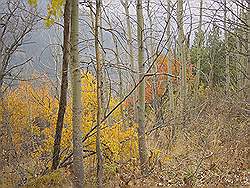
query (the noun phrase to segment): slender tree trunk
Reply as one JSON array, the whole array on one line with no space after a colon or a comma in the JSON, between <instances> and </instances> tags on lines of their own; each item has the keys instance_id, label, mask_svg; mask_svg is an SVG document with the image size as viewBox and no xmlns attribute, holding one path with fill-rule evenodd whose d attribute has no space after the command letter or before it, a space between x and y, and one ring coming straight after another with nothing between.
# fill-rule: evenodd
<instances>
[{"instance_id":1,"label":"slender tree trunk","mask_svg":"<svg viewBox=\"0 0 250 188\"><path fill-rule=\"evenodd\" d=\"M1 69L1 64L0 66L0 92L2 92L3 81L4 75L4 74ZM1 61L0 60L0 62L1 62Z\"/></svg>"},{"instance_id":2,"label":"slender tree trunk","mask_svg":"<svg viewBox=\"0 0 250 188\"><path fill-rule=\"evenodd\" d=\"M119 54L118 43L116 39L114 37L116 36L113 36L114 44L115 44L116 60L118 68L118 72L119 84L119 97L121 101L123 98L123 88L122 73L120 66L121 66L121 63L119 59ZM123 104L121 104L120 107L120 111L122 119L123 121L125 117L124 118L123 108Z\"/></svg>"},{"instance_id":3,"label":"slender tree trunk","mask_svg":"<svg viewBox=\"0 0 250 188\"><path fill-rule=\"evenodd\" d=\"M59 103L59 107L57 120L56 127L56 132L54 137L53 158L52 166L52 170L56 170L59 164L60 158L60 146L62 134L64 118L65 110L66 112L67 98L68 78L68 66L70 59L70 0L66 0L64 11L64 29L63 54L62 72L61 87L61 91Z\"/></svg>"},{"instance_id":4,"label":"slender tree trunk","mask_svg":"<svg viewBox=\"0 0 250 188\"><path fill-rule=\"evenodd\" d=\"M114 35L113 34L113 39L115 46L116 60L118 68L118 72L119 86L119 97L121 101L123 98L123 88L122 73L120 66L121 66L121 63L119 59L119 53L118 44L117 40L116 40ZM123 106L121 103L120 107L120 111L122 119L123 121L124 119Z\"/></svg>"},{"instance_id":5,"label":"slender tree trunk","mask_svg":"<svg viewBox=\"0 0 250 188\"><path fill-rule=\"evenodd\" d=\"M100 51L99 42L99 31L100 27L101 11L100 6L101 4L100 0L96 0L96 8L95 27L95 40L96 60L96 67L97 87L97 102L98 106L97 113L97 125L96 144L97 164L97 186L99 187L103 187L103 182L102 184L103 178L103 160L101 148L100 132L102 108L102 100L101 102L102 95L102 91L101 87L102 87L101 81L102 83L101 77L102 71Z\"/></svg>"},{"instance_id":6,"label":"slender tree trunk","mask_svg":"<svg viewBox=\"0 0 250 188\"><path fill-rule=\"evenodd\" d=\"M248 27L247 30L248 28L247 33L247 81L246 85L247 101L249 101L250 99L250 30L249 32L250 28L249 30L250 26L250 1L246 1L248 2L247 15L247 23Z\"/></svg>"},{"instance_id":7,"label":"slender tree trunk","mask_svg":"<svg viewBox=\"0 0 250 188\"><path fill-rule=\"evenodd\" d=\"M142 174L146 174L148 173L147 160L147 152L145 134L145 80L143 80L139 86L138 91L138 99L139 103L137 109L138 107L138 131L139 151L141 169ZM143 30L144 28L143 19L142 0L137 0L136 10L137 12L137 30L138 50L138 58L139 78L140 81L143 78L145 69L144 60L144 49Z\"/></svg>"},{"instance_id":8,"label":"slender tree trunk","mask_svg":"<svg viewBox=\"0 0 250 188\"><path fill-rule=\"evenodd\" d=\"M249 51L249 40L250 42L249 35L249 27L242 29L241 32L242 44L241 42L242 62L241 69L242 75L242 79L241 83L242 87L242 96L247 99L249 100L249 90L248 81L250 80L249 75L250 72L248 70L250 69L249 60L250 56ZM245 24L246 22L248 26L250 25L249 20L249 9L248 11L245 3L245 0L242 0L241 3L243 5L241 12L241 16L240 14L241 19L245 21ZM248 6L249 6L249 2L247 5Z\"/></svg>"},{"instance_id":9,"label":"slender tree trunk","mask_svg":"<svg viewBox=\"0 0 250 188\"><path fill-rule=\"evenodd\" d=\"M72 87L72 111L73 115L72 119L73 131L73 164L74 182L74 187L79 188L83 187L84 170L83 167L83 151L81 139L82 137L82 133L81 129L82 123L82 112L81 95L82 91L81 86L81 74L79 58L78 39L79 41L79 24L78 20L79 16L79 4L78 0L71 0L71 37L70 35L71 43L71 50L72 58L70 63L70 67Z\"/></svg>"},{"instance_id":10,"label":"slender tree trunk","mask_svg":"<svg viewBox=\"0 0 250 188\"><path fill-rule=\"evenodd\" d=\"M152 89L151 87L152 97L152 104L155 116L155 121L153 126L156 127L159 123L159 113L158 104L157 87L157 78L156 74L151 77L151 81ZM150 63L151 65L155 58L153 40L153 23L152 16L150 10L150 0L148 0L147 3L147 16L149 20L149 50ZM154 63L152 69L152 74L157 73L157 63ZM158 131L155 131L155 139L158 139Z\"/></svg>"},{"instance_id":11,"label":"slender tree trunk","mask_svg":"<svg viewBox=\"0 0 250 188\"><path fill-rule=\"evenodd\" d=\"M173 56L172 58L171 43L171 17L170 13L171 9L171 0L168 0L167 3L167 11L168 9L167 18L168 23L167 30L167 35L168 45L167 43L168 52L167 56L168 62L168 74L171 75L172 75L172 62ZM174 101L173 86L172 77L170 76L168 76L168 89L170 102L169 103L169 107L172 114L174 111Z\"/></svg>"},{"instance_id":12,"label":"slender tree trunk","mask_svg":"<svg viewBox=\"0 0 250 188\"><path fill-rule=\"evenodd\" d=\"M3 91L2 90L2 88L4 75L4 71L3 68L4 70L3 61L2 59L3 59L2 55L3 43L3 39L0 38L0 92L1 92ZM1 94L2 93L0 93L0 98L1 96Z\"/></svg>"},{"instance_id":13,"label":"slender tree trunk","mask_svg":"<svg viewBox=\"0 0 250 188\"><path fill-rule=\"evenodd\" d=\"M152 86L152 103L155 115L155 119L154 126L157 127L159 123L160 124L162 123L161 120L161 112L159 108L158 102L157 87L158 89L157 80L157 76L158 75L154 74L151 80ZM152 16L150 13L150 0L148 0L147 5L147 12L149 20L150 37L149 38L149 49L151 62L150 65L155 58L153 39L153 23ZM154 63L152 69L152 74L157 73L157 63ZM158 139L158 131L156 131L155 138Z\"/></svg>"},{"instance_id":14,"label":"slender tree trunk","mask_svg":"<svg viewBox=\"0 0 250 188\"><path fill-rule=\"evenodd\" d=\"M214 70L215 54L216 54L215 52L216 50L212 48L210 48L209 51L209 61L210 59L209 63L210 67L209 74L209 87L212 89L214 85ZM215 32L214 30L215 30L217 26L216 25L214 22L213 25L213 32ZM213 40L215 40L214 36L213 35L212 42L212 43L216 42Z\"/></svg>"},{"instance_id":15,"label":"slender tree trunk","mask_svg":"<svg viewBox=\"0 0 250 188\"><path fill-rule=\"evenodd\" d=\"M122 100L123 98L123 83L122 76L121 65L122 65L120 61L120 55L118 46L118 42L114 33L112 32L112 37L113 43L115 47L115 57L117 66L117 70L119 83L118 86L119 84L119 90L118 95L119 93L119 99ZM120 111L122 119L123 121L125 117L124 116L123 109L123 105L121 103L120 107ZM110 24L110 29L112 30L112 24L110 20L109 19L108 17L109 26Z\"/></svg>"},{"instance_id":16,"label":"slender tree trunk","mask_svg":"<svg viewBox=\"0 0 250 188\"><path fill-rule=\"evenodd\" d=\"M108 82L106 76L104 69L105 69L105 54L101 49L100 56L101 70L100 75L100 79L101 99L101 107L102 111L101 116L102 118L105 114L106 116L107 111L109 111L109 99L108 101L109 95ZM99 44L103 46L104 42L103 41L102 23L101 14L102 0L98 0L100 1L100 12L99 25L98 27L100 28L98 32L99 34L99 39L98 37ZM108 122L110 122L110 118L108 118ZM104 113L104 109L105 107L105 111Z\"/></svg>"},{"instance_id":17,"label":"slender tree trunk","mask_svg":"<svg viewBox=\"0 0 250 188\"><path fill-rule=\"evenodd\" d=\"M129 59L130 67L132 71L135 71L134 57L134 53L132 43L132 32L130 18L129 7L128 0L123 1L125 2L121 1L124 8L126 17L127 33L127 45L129 50L129 54L128 55ZM135 92L132 94L133 108L135 116L135 120L138 120L136 110L136 94ZM134 83L136 83L136 77L134 73L132 73L132 78ZM135 84L133 84L132 86L133 88Z\"/></svg>"},{"instance_id":18,"label":"slender tree trunk","mask_svg":"<svg viewBox=\"0 0 250 188\"><path fill-rule=\"evenodd\" d=\"M226 91L227 95L230 89L230 76L229 61L229 51L228 38L227 25L226 21L227 17L227 6L226 1L228 0L224 0L224 32L225 38L226 54L226 65L225 70L226 76L225 74L226 78Z\"/></svg>"},{"instance_id":19,"label":"slender tree trunk","mask_svg":"<svg viewBox=\"0 0 250 188\"><path fill-rule=\"evenodd\" d=\"M108 81L106 78L105 72L104 71L105 59L105 55L102 51L99 55L100 56L101 70L100 81L101 79L101 103L102 109L103 111L101 116L105 116L108 113L110 109L109 104L109 100L108 100L110 92L108 90ZM93 14L93 8L92 4L93 4L92 0L89 1L90 5L90 13L92 28L91 28L94 35L95 35L95 18ZM100 29L98 39L100 44L103 46L104 43L102 29L102 19L100 19L99 24ZM108 116L107 121L108 125L111 125L111 121L109 117ZM100 8L102 5L102 0L100 0ZM104 109L105 107L105 111Z\"/></svg>"},{"instance_id":20,"label":"slender tree trunk","mask_svg":"<svg viewBox=\"0 0 250 188\"><path fill-rule=\"evenodd\" d=\"M181 111L183 117L184 115L185 109L186 91L186 62L185 57L186 49L185 51L186 46L186 42L184 37L183 20L183 0L178 0L177 5L177 15L178 31L178 43L179 47L178 58L181 64L181 87L180 91L181 103ZM183 122L184 124L184 119Z\"/></svg>"},{"instance_id":21,"label":"slender tree trunk","mask_svg":"<svg viewBox=\"0 0 250 188\"><path fill-rule=\"evenodd\" d=\"M172 39L171 34L171 13L170 15L171 9L171 0L167 0L167 19L168 23L167 28L167 38L168 42L167 44L168 52L167 56L168 70L168 74L171 75L172 75L172 67L173 55L171 47L171 43ZM175 116L176 116L175 112L174 99L174 92L173 83L172 79L174 79L170 76L168 76L167 79L167 86L165 87L168 87L169 104L169 108L172 115L174 119L173 121L174 123L171 129L171 139L169 143L170 146L172 142L173 142L175 134L175 128L176 130L175 124L175 120L176 120Z\"/></svg>"},{"instance_id":22,"label":"slender tree trunk","mask_svg":"<svg viewBox=\"0 0 250 188\"><path fill-rule=\"evenodd\" d=\"M200 73L202 58L202 43L201 45L202 41L202 27L201 29L202 23L202 14L203 0L200 0L200 16L199 20L198 37L198 41L199 39L198 46L198 59L196 68L196 72L195 89L195 102L197 102L198 93L199 91L200 77Z\"/></svg>"},{"instance_id":23,"label":"slender tree trunk","mask_svg":"<svg viewBox=\"0 0 250 188\"><path fill-rule=\"evenodd\" d=\"M239 28L237 28L236 31L236 38L235 36L236 44L236 51L238 63L237 61L235 62L236 66L237 76L236 75L237 84L237 88L239 91L241 87L241 66L242 62L241 47L240 36L241 36L240 32L241 33ZM239 5L237 5L237 16L240 17ZM236 16L235 22L237 22L237 18ZM242 93L240 90L240 95Z\"/></svg>"},{"instance_id":24,"label":"slender tree trunk","mask_svg":"<svg viewBox=\"0 0 250 188\"><path fill-rule=\"evenodd\" d=\"M240 97L241 95L243 98L244 94L243 96L244 93L242 89L244 86L243 82L244 80L243 68L244 66L244 59L242 54L243 52L242 47L242 43L240 39L240 38L242 35L242 33L240 29L238 29L237 32L236 40L237 56L237 60L239 60L234 63L236 63L237 73L237 89L238 89L240 93Z\"/></svg>"}]
</instances>

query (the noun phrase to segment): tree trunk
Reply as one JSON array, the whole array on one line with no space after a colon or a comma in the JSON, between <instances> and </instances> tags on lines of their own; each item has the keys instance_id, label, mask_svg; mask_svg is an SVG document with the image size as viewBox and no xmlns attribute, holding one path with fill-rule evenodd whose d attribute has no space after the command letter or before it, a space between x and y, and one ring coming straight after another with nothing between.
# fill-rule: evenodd
<instances>
[{"instance_id":1,"label":"tree trunk","mask_svg":"<svg viewBox=\"0 0 250 188\"><path fill-rule=\"evenodd\" d=\"M177 5L177 14L178 32L178 47L179 45L178 54L178 58L181 64L181 86L180 90L181 104L181 111L183 118L185 115L184 113L185 111L186 90L186 62L185 58L186 50L185 51L186 46L186 42L184 37L183 20L183 0L178 0ZM184 124L184 119L183 122Z\"/></svg>"},{"instance_id":2,"label":"tree trunk","mask_svg":"<svg viewBox=\"0 0 250 188\"><path fill-rule=\"evenodd\" d=\"M226 78L226 91L227 95L230 89L230 76L229 61L229 52L228 37L228 36L226 18L227 20L226 16L227 18L227 6L226 1L228 0L224 0L224 32L226 51L226 65L225 70L226 76L225 74Z\"/></svg>"},{"instance_id":3,"label":"tree trunk","mask_svg":"<svg viewBox=\"0 0 250 188\"><path fill-rule=\"evenodd\" d=\"M167 19L168 23L167 28L167 38L168 42L167 44L168 52L167 56L168 70L168 74L171 75L172 75L172 67L173 55L171 47L172 38L171 35L171 13L170 15L171 9L171 0L167 0ZM176 130L175 124L175 120L176 120L175 116L176 116L175 112L174 99L174 91L172 79L174 79L170 76L168 76L167 79L167 86L165 87L168 87L169 104L169 108L170 112L172 115L174 120L172 121L174 122L171 128L171 138L169 142L169 146L173 142L175 134L175 128Z\"/></svg>"},{"instance_id":4,"label":"tree trunk","mask_svg":"<svg viewBox=\"0 0 250 188\"><path fill-rule=\"evenodd\" d=\"M101 75L100 74L101 86L101 94L102 92L101 99L101 104L103 112L102 115L103 116L105 117L108 112L109 114L110 108L110 98L111 93L109 90L109 84L104 71L102 71L106 68L102 68ZM95 18L93 14L93 8L92 4L93 4L92 0L90 0L89 3L90 10L91 26L92 26L91 28L94 35L95 33ZM100 26L99 37L99 42L103 47L104 43L102 29L102 19L100 19L99 28ZM99 55L100 57L101 67L104 67L105 63L105 53L101 52ZM110 116L107 119L107 124L111 126L112 125ZM102 6L102 0L100 0L100 6Z\"/></svg>"},{"instance_id":5,"label":"tree trunk","mask_svg":"<svg viewBox=\"0 0 250 188\"><path fill-rule=\"evenodd\" d=\"M168 6L167 8L168 12L167 17L168 24L167 29L167 38L168 42L167 44L168 52L167 56L168 60L168 74L171 75L172 75L172 59L171 42L171 17L170 13L171 9L171 0L168 0L167 5ZM170 76L168 76L168 89L170 102L168 103L170 104L169 107L172 114L174 111L174 101L173 86L172 77Z\"/></svg>"},{"instance_id":6,"label":"tree trunk","mask_svg":"<svg viewBox=\"0 0 250 188\"><path fill-rule=\"evenodd\" d=\"M126 19L127 31L127 45L129 50L129 54L128 54L130 66L131 70L134 71L135 71L134 57L134 53L132 43L132 34L131 27L130 16L129 9L128 0L123 1L125 2L122 1L122 4L125 10ZM137 120L138 119L136 113L137 108L136 107L136 94L135 92L132 94L133 108L135 116L135 118L133 119ZM136 75L132 72L132 76L133 82L131 83L135 83L131 86L134 87L137 79L136 80Z\"/></svg>"},{"instance_id":7,"label":"tree trunk","mask_svg":"<svg viewBox=\"0 0 250 188\"><path fill-rule=\"evenodd\" d=\"M195 89L195 103L196 103L198 98L197 98L199 94L200 75L201 64L202 60L202 48L201 50L202 46L202 27L201 29L202 23L202 14L203 0L200 0L200 16L199 20L198 37L198 59L196 68L196 72Z\"/></svg>"},{"instance_id":8,"label":"tree trunk","mask_svg":"<svg viewBox=\"0 0 250 188\"><path fill-rule=\"evenodd\" d=\"M248 27L247 30L248 28L247 33L247 81L246 85L247 101L249 101L250 99L250 34L249 30L250 26L250 3L248 0L247 17L247 23Z\"/></svg>"},{"instance_id":9,"label":"tree trunk","mask_svg":"<svg viewBox=\"0 0 250 188\"><path fill-rule=\"evenodd\" d=\"M104 54L102 50L101 51L99 55L100 56L99 60L100 59L101 70L100 75L100 79L101 99L101 107L102 111L101 116L102 118L109 110L109 101L108 99L109 95L108 82L106 78L106 75L104 71L105 67L105 52ZM103 46L104 44L102 28L101 10L100 8L99 25L98 28L99 29L98 34L99 32L98 40L100 45ZM98 0L100 1L100 7L102 6L102 0ZM104 107L106 111L104 113ZM108 120L109 121L110 121L109 117ZM95 34L95 31L94 32Z\"/></svg>"},{"instance_id":10,"label":"tree trunk","mask_svg":"<svg viewBox=\"0 0 250 188\"><path fill-rule=\"evenodd\" d=\"M157 63L154 63L152 69L152 73L154 74L151 80L152 86L152 103L155 116L154 128L155 127L162 123L161 120L161 109L159 109L158 101L157 88L158 88L157 81L157 74L156 76L157 70ZM150 0L148 0L147 4L147 12L149 20L149 27L150 31L149 42L149 47L150 57L151 63L151 65L155 58L154 46L153 41L153 25L152 16L150 13ZM155 131L155 138L158 138L158 131Z\"/></svg>"},{"instance_id":11,"label":"tree trunk","mask_svg":"<svg viewBox=\"0 0 250 188\"><path fill-rule=\"evenodd\" d=\"M138 131L139 151L141 169L141 173L143 174L147 174L148 173L147 160L147 152L145 134L145 80L143 80L139 86L138 91L138 99L139 103L137 108L138 112ZM143 19L142 0L137 0L137 5L136 9L137 13L137 27L138 57L139 78L140 81L143 78L145 69L144 60L144 47L143 32L144 26Z\"/></svg>"},{"instance_id":12,"label":"tree trunk","mask_svg":"<svg viewBox=\"0 0 250 188\"><path fill-rule=\"evenodd\" d=\"M101 87L102 87L101 81L102 83L101 77L102 71L100 51L99 42L99 31L100 27L101 11L100 7L101 3L100 0L96 0L96 8L95 27L95 40L96 60L96 67L97 87L97 103L98 107L97 112L97 125L96 144L97 164L97 186L99 187L103 187L103 182L102 184L103 178L103 158L101 148L100 132L102 108L102 100L101 102L102 96L102 91Z\"/></svg>"},{"instance_id":13,"label":"tree trunk","mask_svg":"<svg viewBox=\"0 0 250 188\"><path fill-rule=\"evenodd\" d=\"M119 99L122 100L123 98L123 84L122 75L121 64L122 66L120 59L118 44L118 42L114 33L114 32L111 33L112 37L113 43L115 47L115 57L117 66L117 70L119 83L118 86L119 84L119 92L118 90ZM120 107L120 111L122 120L124 120L125 117L123 111L123 106L121 103ZM108 17L108 21L110 26L110 30L114 29L112 27L112 23Z\"/></svg>"},{"instance_id":14,"label":"tree trunk","mask_svg":"<svg viewBox=\"0 0 250 188\"><path fill-rule=\"evenodd\" d=\"M244 83L244 68L243 70L244 64L244 58L242 54L243 53L243 47L241 39L242 35L243 37L244 35L241 29L239 27L237 30L236 42L236 46L237 58L238 61L234 62L236 63L237 73L237 89L239 90L241 98L242 97L244 96L244 89L243 91ZM237 16L241 18L242 14L241 16L242 11L238 5L237 8Z\"/></svg>"},{"instance_id":15,"label":"tree trunk","mask_svg":"<svg viewBox=\"0 0 250 188\"><path fill-rule=\"evenodd\" d=\"M81 95L82 91L81 86L81 74L79 58L78 40L79 38L79 24L78 20L79 16L79 4L78 0L72 0L71 3L71 37L70 35L71 43L71 48L72 58L70 63L70 67L72 87L72 111L73 115L72 119L73 131L73 167L74 179L73 181L74 187L79 188L83 187L84 170L83 169L83 151L81 139L82 137L82 133L81 129L82 123L82 112Z\"/></svg>"},{"instance_id":16,"label":"tree trunk","mask_svg":"<svg viewBox=\"0 0 250 188\"><path fill-rule=\"evenodd\" d=\"M53 158L52 166L52 170L56 170L59 164L60 158L60 146L62 134L64 118L65 110L66 112L67 98L68 78L68 66L70 59L70 0L66 0L64 11L64 29L63 34L64 32L63 51L63 55L62 72L61 87L61 91L59 103L59 107L57 120L56 127L56 132L54 137Z\"/></svg>"}]
</instances>

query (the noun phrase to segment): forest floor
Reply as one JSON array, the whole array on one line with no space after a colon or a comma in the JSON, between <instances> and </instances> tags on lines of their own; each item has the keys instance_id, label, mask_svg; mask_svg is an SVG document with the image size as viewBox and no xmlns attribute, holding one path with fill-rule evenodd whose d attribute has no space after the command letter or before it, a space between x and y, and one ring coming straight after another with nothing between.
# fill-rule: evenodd
<instances>
[{"instance_id":1,"label":"forest floor","mask_svg":"<svg viewBox=\"0 0 250 188\"><path fill-rule=\"evenodd\" d=\"M177 119L173 122L172 116L167 114L165 118L166 125L157 132L153 132L147 136L148 152L149 160L148 158L149 171L146 175L142 176L140 172L139 163L138 159L132 158L129 160L110 161L106 158L104 169L105 174L104 183L104 187L250 187L250 182L249 145L250 141L249 132L249 103L245 100L235 96L226 97L219 93L216 93L202 98L197 108L187 107L184 122ZM37 177L29 181L24 187L72 187L71 178L71 166L66 168L62 168L55 172ZM93 165L85 169L86 187L94 187L96 169L93 161ZM1 187L7 187L4 182L0 182ZM175 131L173 134L173 125L175 125ZM170 134L175 136L171 138Z\"/></svg>"}]
</instances>

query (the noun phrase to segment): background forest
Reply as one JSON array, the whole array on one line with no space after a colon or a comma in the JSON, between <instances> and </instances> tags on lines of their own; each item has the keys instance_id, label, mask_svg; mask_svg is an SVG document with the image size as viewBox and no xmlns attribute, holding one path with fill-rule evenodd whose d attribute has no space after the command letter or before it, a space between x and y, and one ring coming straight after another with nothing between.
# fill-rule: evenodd
<instances>
[{"instance_id":1,"label":"background forest","mask_svg":"<svg viewBox=\"0 0 250 188\"><path fill-rule=\"evenodd\" d=\"M249 153L250 47L250 0L60 0L0 0L0 139L0 187L146 187L232 187L249 186Z\"/></svg>"}]
</instances>

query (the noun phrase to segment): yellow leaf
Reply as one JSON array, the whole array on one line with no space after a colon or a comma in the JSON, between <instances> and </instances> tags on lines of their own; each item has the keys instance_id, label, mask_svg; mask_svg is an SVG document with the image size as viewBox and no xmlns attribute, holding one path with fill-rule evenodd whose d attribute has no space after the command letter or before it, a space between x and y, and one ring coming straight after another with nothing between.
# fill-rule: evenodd
<instances>
[{"instance_id":1,"label":"yellow leaf","mask_svg":"<svg viewBox=\"0 0 250 188\"><path fill-rule=\"evenodd\" d=\"M49 18L49 17L44 20L45 27L49 28L50 27L54 24L55 20L53 18Z\"/></svg>"},{"instance_id":2,"label":"yellow leaf","mask_svg":"<svg viewBox=\"0 0 250 188\"><path fill-rule=\"evenodd\" d=\"M37 0L28 0L28 2L32 7L36 7L37 5Z\"/></svg>"}]
</instances>

